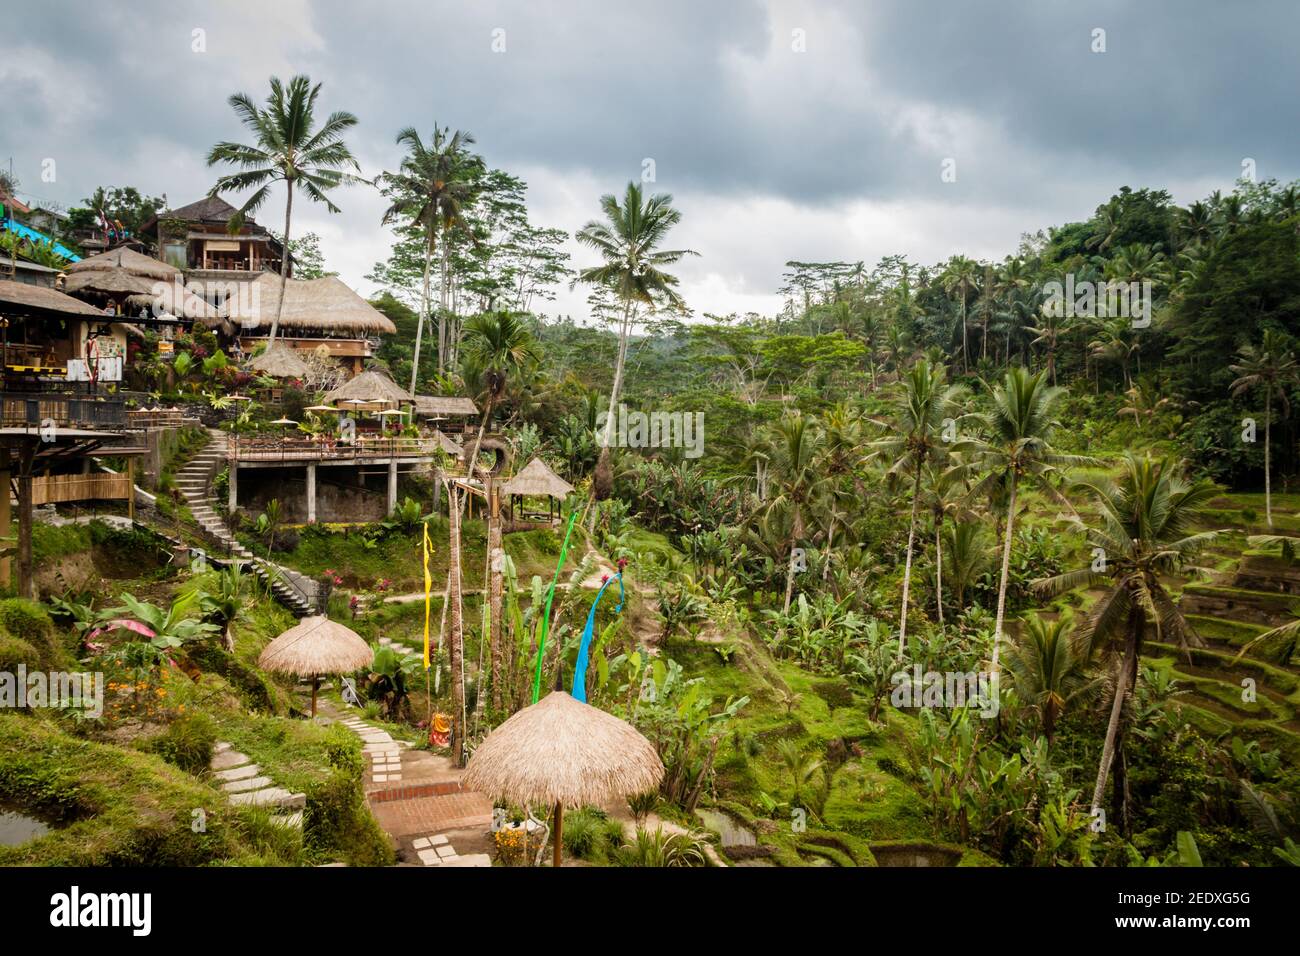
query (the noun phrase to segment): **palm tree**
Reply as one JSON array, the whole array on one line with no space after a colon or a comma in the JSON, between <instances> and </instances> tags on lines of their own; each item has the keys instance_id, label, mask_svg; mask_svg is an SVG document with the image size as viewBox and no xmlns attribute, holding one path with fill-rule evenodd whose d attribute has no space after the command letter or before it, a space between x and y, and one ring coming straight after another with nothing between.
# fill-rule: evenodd
<instances>
[{"instance_id":1,"label":"palm tree","mask_svg":"<svg viewBox=\"0 0 1300 956\"><path fill-rule=\"evenodd\" d=\"M1239 350L1240 362L1229 367L1238 376L1231 385L1231 393L1234 397L1253 389L1262 389L1265 397L1265 430L1264 457L1266 518L1269 528L1273 526L1271 511L1271 421L1274 398L1281 404L1284 418L1289 414L1288 388L1295 386L1300 379L1300 368L1285 338L1275 330L1267 329L1259 346L1245 345Z\"/></svg>"},{"instance_id":2,"label":"palm tree","mask_svg":"<svg viewBox=\"0 0 1300 956\"><path fill-rule=\"evenodd\" d=\"M944 623L943 584L943 533L945 520L950 516L958 515L961 510L961 500L966 490L960 482L958 473L950 469L940 469L933 460L926 466L925 495L932 519L935 549L934 557L937 622L941 629Z\"/></svg>"},{"instance_id":3,"label":"palm tree","mask_svg":"<svg viewBox=\"0 0 1300 956\"><path fill-rule=\"evenodd\" d=\"M1096 683L1088 681L1082 670L1084 662L1073 646L1069 635L1073 622L1072 617L1067 610L1055 622L1038 615L1026 618L1024 635L1008 651L1007 668L1013 679L1020 698L1032 704L1038 711L1044 736L1050 745L1053 741L1057 722L1069 703L1093 688Z\"/></svg>"},{"instance_id":4,"label":"palm tree","mask_svg":"<svg viewBox=\"0 0 1300 956\"><path fill-rule=\"evenodd\" d=\"M437 369L443 371L448 350L446 316L448 307L450 234L454 231L470 234L463 212L472 201L475 193L474 177L482 168L482 160L468 152L466 147L476 142L470 133L438 126L436 122L427 147L416 129L409 127L399 132L396 142L408 149L397 173L384 173L381 177L394 200L383 216L383 225L405 218L424 232L425 247L421 309L418 319L410 392L415 395L423 330L430 307L430 277L432 260L439 232L443 237L441 250Z\"/></svg>"},{"instance_id":5,"label":"palm tree","mask_svg":"<svg viewBox=\"0 0 1300 956\"><path fill-rule=\"evenodd\" d=\"M961 613L965 608L965 596L969 587L986 569L992 560L987 540L987 530L983 521L976 519L954 522L951 528L946 531L943 537L945 548L943 559L947 562L948 578L957 612Z\"/></svg>"},{"instance_id":6,"label":"palm tree","mask_svg":"<svg viewBox=\"0 0 1300 956\"><path fill-rule=\"evenodd\" d=\"M272 77L266 107L258 107L246 93L233 94L228 101L246 128L255 135L253 146L221 141L210 149L206 164L229 163L241 171L221 176L209 194L215 196L227 191L255 189L229 220L230 233L238 232L247 216L256 212L267 200L272 183L283 181L286 186L285 220L280 275L280 295L269 335L268 348L274 345L282 312L290 259L291 219L295 187L315 202L324 203L332 214L341 211L326 195L333 188L359 180L348 170L360 170L342 136L358 122L353 114L336 110L316 129L315 106L322 84L312 85L307 75L293 76L286 89L277 77Z\"/></svg>"},{"instance_id":7,"label":"palm tree","mask_svg":"<svg viewBox=\"0 0 1300 956\"><path fill-rule=\"evenodd\" d=\"M1039 593L1050 597L1079 586L1108 586L1107 592L1096 602L1077 636L1082 654L1086 659L1099 649L1110 651L1117 659L1108 726L1091 804L1095 812L1099 807L1113 762L1116 767L1115 797L1122 821L1126 808L1121 717L1124 700L1135 684L1138 664L1148 626L1154 622L1158 640L1166 642L1172 637L1184 653L1201 642L1167 592L1160 577L1187 569L1195 556L1216 539L1218 531L1192 531L1208 503L1217 495L1217 488L1210 480L1187 481L1179 465L1168 459L1139 458L1131 452L1125 455L1120 481L1084 482L1075 486L1089 497L1099 517L1094 527L1075 514L1071 521L1084 535L1088 545L1105 558L1100 570L1095 565L1034 582Z\"/></svg>"},{"instance_id":8,"label":"palm tree","mask_svg":"<svg viewBox=\"0 0 1300 956\"><path fill-rule=\"evenodd\" d=\"M480 366L486 406L467 466L468 476L472 478L487 425L509 377L529 363L541 360L540 350L528 327L513 313L503 311L475 316L465 326L465 357ZM500 549L499 515L491 510L491 477L485 474L484 483L489 502L489 558L491 562L490 607L490 649L493 707L501 707L502 667L501 628L501 566L499 556L494 553ZM464 637L453 630L452 641L461 641Z\"/></svg>"},{"instance_id":9,"label":"palm tree","mask_svg":"<svg viewBox=\"0 0 1300 956\"><path fill-rule=\"evenodd\" d=\"M667 307L679 309L685 304L675 289L678 279L662 269L696 253L691 250L664 250L658 249L671 229L681 221L681 212L673 207L671 194L657 194L646 200L638 183L629 181L622 203L612 194L603 195L600 202L606 221L591 221L576 234L577 241L598 251L603 264L581 270L574 282L582 282L611 291L625 306L619 328L619 345L613 382L597 468L597 497L603 497L608 493L610 444L614 429L614 418L623 382L630 328L640 307Z\"/></svg>"},{"instance_id":10,"label":"palm tree","mask_svg":"<svg viewBox=\"0 0 1300 956\"><path fill-rule=\"evenodd\" d=\"M904 659L911 572L915 543L918 509L921 501L920 483L926 464L942 453L941 440L945 418L958 419L957 404L966 393L965 387L947 384L947 368L941 364L932 365L922 358L915 363L902 380L902 389L893 420L886 425L892 435L872 443L872 458L889 459L886 477L892 485L910 471L913 476L911 510L904 574L898 660Z\"/></svg>"},{"instance_id":11,"label":"palm tree","mask_svg":"<svg viewBox=\"0 0 1300 956\"><path fill-rule=\"evenodd\" d=\"M1056 352L1062 336L1065 335L1067 323L1063 316L1044 310L1040 315L1038 325L1027 330L1035 336L1031 344L1043 347L1046 354L1046 367L1051 385L1056 387Z\"/></svg>"},{"instance_id":12,"label":"palm tree","mask_svg":"<svg viewBox=\"0 0 1300 956\"><path fill-rule=\"evenodd\" d=\"M1033 374L1021 366L1008 370L1001 385L993 390L993 413L979 416L989 434L988 438L963 443L958 450L975 452L974 464L989 471L971 492L978 497L990 494L998 484L1005 484L1008 495L992 657L992 671L997 672L1003 631L1018 488L1021 481L1030 480L1052 497L1064 501L1048 482L1059 466L1091 463L1091 459L1057 453L1049 443L1057 424L1054 415L1066 391L1047 385L1045 370Z\"/></svg>"},{"instance_id":13,"label":"palm tree","mask_svg":"<svg viewBox=\"0 0 1300 956\"><path fill-rule=\"evenodd\" d=\"M968 297L970 292L977 287L977 278L978 264L973 260L964 256L953 256L942 276L943 288L948 295L957 290L961 295L962 315L962 346L963 370L969 372L969 355L967 326L968 318Z\"/></svg>"},{"instance_id":14,"label":"palm tree","mask_svg":"<svg viewBox=\"0 0 1300 956\"><path fill-rule=\"evenodd\" d=\"M823 493L828 479L821 462L824 440L822 431L796 411L771 424L767 445L761 452L766 462L768 481L775 493L762 510L766 517L782 511L789 517L789 530L786 583L782 614L788 614L792 599L796 564L795 551L806 530L809 508Z\"/></svg>"}]
</instances>

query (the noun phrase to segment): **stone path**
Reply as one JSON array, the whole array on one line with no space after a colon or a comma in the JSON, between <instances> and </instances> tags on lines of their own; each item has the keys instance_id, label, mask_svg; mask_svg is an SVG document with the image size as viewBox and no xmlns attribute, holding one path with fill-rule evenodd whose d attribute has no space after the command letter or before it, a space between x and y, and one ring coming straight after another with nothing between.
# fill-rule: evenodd
<instances>
[{"instance_id":1,"label":"stone path","mask_svg":"<svg viewBox=\"0 0 1300 956\"><path fill-rule=\"evenodd\" d=\"M214 779L233 805L265 806L281 812L272 813L272 822L278 825L302 827L302 809L305 805L305 795L276 786L270 777L263 775L259 766L246 755L233 749L233 745L225 741L216 743L210 765Z\"/></svg>"},{"instance_id":2,"label":"stone path","mask_svg":"<svg viewBox=\"0 0 1300 956\"><path fill-rule=\"evenodd\" d=\"M402 858L422 866L490 867L492 801L483 794L463 791L460 784L461 770L452 766L449 758L411 748L407 742L393 739L388 732L362 719L354 709L340 714L333 702L322 702L321 709L361 739L368 765L365 786L367 800L378 823L393 840Z\"/></svg>"}]
</instances>

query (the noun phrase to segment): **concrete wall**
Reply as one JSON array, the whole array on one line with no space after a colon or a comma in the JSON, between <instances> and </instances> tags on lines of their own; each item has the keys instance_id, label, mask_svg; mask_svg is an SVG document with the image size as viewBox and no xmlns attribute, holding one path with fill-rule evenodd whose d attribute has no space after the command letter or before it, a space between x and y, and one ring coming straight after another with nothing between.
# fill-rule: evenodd
<instances>
[{"instance_id":1,"label":"concrete wall","mask_svg":"<svg viewBox=\"0 0 1300 956\"><path fill-rule=\"evenodd\" d=\"M317 495L316 518L318 523L372 522L385 519L387 511L387 475L372 467L363 475L360 468L338 466L318 467L316 487ZM282 518L286 523L301 524L307 522L306 483L306 468L299 466L282 468L243 468L238 473L238 496L239 510L253 517L263 511L270 500L279 499Z\"/></svg>"}]
</instances>

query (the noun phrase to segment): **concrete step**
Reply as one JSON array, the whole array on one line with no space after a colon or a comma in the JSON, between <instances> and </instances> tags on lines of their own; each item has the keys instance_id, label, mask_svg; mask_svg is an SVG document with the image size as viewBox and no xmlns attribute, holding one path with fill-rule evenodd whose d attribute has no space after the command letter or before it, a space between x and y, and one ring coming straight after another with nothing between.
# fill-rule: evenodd
<instances>
[{"instance_id":1,"label":"concrete step","mask_svg":"<svg viewBox=\"0 0 1300 956\"><path fill-rule=\"evenodd\" d=\"M226 770L246 765L252 762L248 755L232 750L226 750L213 756L209 767L214 771Z\"/></svg>"},{"instance_id":2,"label":"concrete step","mask_svg":"<svg viewBox=\"0 0 1300 956\"><path fill-rule=\"evenodd\" d=\"M260 768L256 763L251 763L244 766L221 771L214 773L214 777L223 782L228 782L242 780L256 776L260 772Z\"/></svg>"},{"instance_id":3,"label":"concrete step","mask_svg":"<svg viewBox=\"0 0 1300 956\"><path fill-rule=\"evenodd\" d=\"M236 793L259 790L270 787L273 783L270 777L258 776L226 782L221 785L221 789L229 793Z\"/></svg>"},{"instance_id":4,"label":"concrete step","mask_svg":"<svg viewBox=\"0 0 1300 956\"><path fill-rule=\"evenodd\" d=\"M299 793L293 793L281 787L268 787L263 789L230 794L230 802L235 805L270 806L299 809L305 806L305 794Z\"/></svg>"}]
</instances>

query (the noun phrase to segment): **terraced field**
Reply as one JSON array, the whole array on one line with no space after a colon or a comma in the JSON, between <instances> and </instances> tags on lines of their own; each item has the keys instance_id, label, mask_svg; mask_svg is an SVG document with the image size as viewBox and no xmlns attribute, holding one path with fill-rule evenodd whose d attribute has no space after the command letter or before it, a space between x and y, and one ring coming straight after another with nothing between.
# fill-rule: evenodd
<instances>
[{"instance_id":1,"label":"terraced field","mask_svg":"<svg viewBox=\"0 0 1300 956\"><path fill-rule=\"evenodd\" d=\"M1174 644L1148 641L1145 662L1172 674L1183 692L1174 703L1196 727L1211 735L1236 735L1259 740L1262 745L1280 750L1292 760L1300 759L1300 654L1281 660L1259 645L1240 657L1242 648L1265 631L1293 620L1300 601L1300 560L1283 558L1277 546L1266 550L1248 548L1247 535L1264 533L1262 496L1230 495L1216 501L1209 526L1228 531L1202 561L1210 570L1208 579L1187 581L1181 585L1180 606L1206 645L1192 650L1190 663ZM1274 498L1274 534L1300 533L1300 503L1293 494Z\"/></svg>"}]
</instances>

